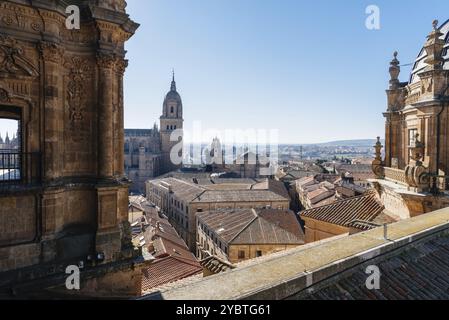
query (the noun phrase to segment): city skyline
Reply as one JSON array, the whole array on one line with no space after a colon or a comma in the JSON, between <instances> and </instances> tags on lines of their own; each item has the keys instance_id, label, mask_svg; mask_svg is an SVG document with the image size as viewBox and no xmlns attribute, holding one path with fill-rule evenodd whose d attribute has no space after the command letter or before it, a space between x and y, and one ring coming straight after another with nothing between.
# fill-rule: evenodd
<instances>
[{"instance_id":1,"label":"city skyline","mask_svg":"<svg viewBox=\"0 0 449 320\"><path fill-rule=\"evenodd\" d=\"M127 44L128 57L131 61L126 74L125 91L125 128L150 128L158 121L164 96L169 89L172 69L175 69L178 88L184 103L184 131L192 131L195 121L201 121L203 129L213 128L223 132L227 129L249 129L279 130L279 144L307 144L339 140L370 139L384 135L384 118L380 115L385 109L385 91L388 87L388 69L395 50L399 52L398 58L402 63L401 81L407 81L410 68L425 41L433 19L440 19L440 24L446 20L443 14L449 6L437 0L431 2L431 6L417 1L407 2L407 8L400 2L376 1L380 11L380 30L368 30L364 24L368 16L365 12L370 2L358 1L351 7L328 1L317 1L312 4L295 1L285 1L281 7L273 1L244 1L210 2L199 0L185 2L173 1L156 1L146 2L129 0L127 10L141 25L139 31ZM344 125L350 120L351 126Z\"/></svg>"}]
</instances>

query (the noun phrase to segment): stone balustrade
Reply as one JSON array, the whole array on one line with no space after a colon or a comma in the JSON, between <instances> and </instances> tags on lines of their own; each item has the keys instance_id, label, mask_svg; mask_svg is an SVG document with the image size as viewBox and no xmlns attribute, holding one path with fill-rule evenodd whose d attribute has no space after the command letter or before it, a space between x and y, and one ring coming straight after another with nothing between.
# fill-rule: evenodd
<instances>
[{"instance_id":1,"label":"stone balustrade","mask_svg":"<svg viewBox=\"0 0 449 320\"><path fill-rule=\"evenodd\" d=\"M402 170L388 167L384 167L384 171L385 177L386 180L398 183L405 185L408 185L406 178L405 172L406 171Z\"/></svg>"}]
</instances>

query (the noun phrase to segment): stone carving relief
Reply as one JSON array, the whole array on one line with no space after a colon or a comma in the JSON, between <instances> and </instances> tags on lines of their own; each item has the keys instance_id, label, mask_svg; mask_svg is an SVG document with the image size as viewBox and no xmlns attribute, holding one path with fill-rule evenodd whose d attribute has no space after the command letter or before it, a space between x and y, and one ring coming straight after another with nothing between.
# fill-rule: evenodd
<instances>
[{"instance_id":1,"label":"stone carving relief","mask_svg":"<svg viewBox=\"0 0 449 320\"><path fill-rule=\"evenodd\" d=\"M35 32L40 32L44 30L44 26L42 21L38 13L34 9L16 6L5 2L6 3L0 3L0 11L3 15L0 16L0 22L6 27L13 27L28 31Z\"/></svg>"},{"instance_id":2,"label":"stone carving relief","mask_svg":"<svg viewBox=\"0 0 449 320\"><path fill-rule=\"evenodd\" d=\"M83 137L87 128L83 125L86 119L86 114L88 107L88 94L89 90L88 85L92 76L91 73L90 61L77 57L73 57L66 60L64 66L70 70L66 87L66 107L69 113L69 118L71 135L73 142L83 142Z\"/></svg>"},{"instance_id":3,"label":"stone carving relief","mask_svg":"<svg viewBox=\"0 0 449 320\"><path fill-rule=\"evenodd\" d=\"M423 166L422 160L424 153L425 145L419 139L420 134L416 134L415 140L414 144L410 147L411 155L411 159L415 162L412 162L406 167L405 172L407 182L410 186L415 187L420 189L424 189L428 188L430 183L430 179L427 168Z\"/></svg>"},{"instance_id":4,"label":"stone carving relief","mask_svg":"<svg viewBox=\"0 0 449 320\"><path fill-rule=\"evenodd\" d=\"M0 102L9 102L10 100L9 94L8 93L5 89L1 88L0 89Z\"/></svg>"},{"instance_id":5,"label":"stone carving relief","mask_svg":"<svg viewBox=\"0 0 449 320\"><path fill-rule=\"evenodd\" d=\"M111 10L122 12L125 12L125 10L127 6L127 4L125 0L97 0L98 6Z\"/></svg>"},{"instance_id":6,"label":"stone carving relief","mask_svg":"<svg viewBox=\"0 0 449 320\"><path fill-rule=\"evenodd\" d=\"M25 57L23 48L19 46L17 41L9 37L0 34L0 74L9 76L13 75L19 77L35 77L39 75L36 69L29 60Z\"/></svg>"},{"instance_id":7,"label":"stone carving relief","mask_svg":"<svg viewBox=\"0 0 449 320\"><path fill-rule=\"evenodd\" d=\"M42 56L45 61L53 62L56 63L60 63L63 59L64 53L65 51L63 47L54 43L43 42L39 44L39 49Z\"/></svg>"}]
</instances>

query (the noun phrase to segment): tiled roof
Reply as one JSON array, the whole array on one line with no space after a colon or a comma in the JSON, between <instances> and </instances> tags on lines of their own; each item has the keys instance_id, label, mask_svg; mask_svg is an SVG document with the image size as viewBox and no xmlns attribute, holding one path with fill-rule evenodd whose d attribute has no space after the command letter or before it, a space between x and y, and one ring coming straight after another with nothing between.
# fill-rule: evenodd
<instances>
[{"instance_id":1,"label":"tiled roof","mask_svg":"<svg viewBox=\"0 0 449 320\"><path fill-rule=\"evenodd\" d=\"M155 287L174 282L193 275L201 273L203 269L198 262L195 263L190 261L173 257L167 257L165 258L156 260L147 267L142 270L142 291L147 291Z\"/></svg>"},{"instance_id":2,"label":"tiled roof","mask_svg":"<svg viewBox=\"0 0 449 320\"><path fill-rule=\"evenodd\" d=\"M170 256L195 262L197 261L195 257L188 249L184 243L182 244L178 243L162 238L157 238L153 243L155 251L154 252L154 257L158 258L168 256Z\"/></svg>"},{"instance_id":3,"label":"tiled roof","mask_svg":"<svg viewBox=\"0 0 449 320\"><path fill-rule=\"evenodd\" d=\"M188 181L170 177L151 181L152 184L165 187L170 187L173 193L175 193L177 198L182 199L188 202L192 201L195 202L212 203L221 202L238 202L261 201L289 201L290 199L286 189L282 182L271 180L266 180L261 182L251 179L215 179L211 180L211 184L203 185L198 185ZM254 185L258 187L253 189Z\"/></svg>"},{"instance_id":4,"label":"tiled roof","mask_svg":"<svg viewBox=\"0 0 449 320\"><path fill-rule=\"evenodd\" d=\"M343 226L345 226L355 220L372 221L380 214L381 214L384 208L373 192L366 194L366 195L350 198L336 202L332 204L311 209L301 212L300 216Z\"/></svg>"},{"instance_id":5,"label":"tiled roof","mask_svg":"<svg viewBox=\"0 0 449 320\"><path fill-rule=\"evenodd\" d=\"M199 195L195 198L193 202L205 203L228 202L241 202L264 201L287 201L291 200L287 197L282 196L270 190L208 190L203 193Z\"/></svg>"},{"instance_id":6,"label":"tiled roof","mask_svg":"<svg viewBox=\"0 0 449 320\"><path fill-rule=\"evenodd\" d=\"M349 172L353 174L358 173L372 173L372 165L368 164L343 164L336 166L336 167L339 172L345 172L343 171Z\"/></svg>"},{"instance_id":7,"label":"tiled roof","mask_svg":"<svg viewBox=\"0 0 449 320\"><path fill-rule=\"evenodd\" d=\"M329 197L315 203L314 203L312 207L319 207L329 205L335 202L337 198L335 197L337 196L333 195Z\"/></svg>"},{"instance_id":8,"label":"tiled roof","mask_svg":"<svg viewBox=\"0 0 449 320\"><path fill-rule=\"evenodd\" d=\"M313 205L323 200L333 196L336 193L332 190L329 190L325 188L319 188L315 190L307 193L307 197Z\"/></svg>"},{"instance_id":9,"label":"tiled roof","mask_svg":"<svg viewBox=\"0 0 449 320\"><path fill-rule=\"evenodd\" d=\"M301 299L320 300L326 299L339 300L422 300L449 299L449 237L447 233L420 243L411 245L394 256L386 257L376 264L380 272L380 288L376 290L368 290L365 283L367 277L365 265L356 267L349 271L331 278L324 284L308 290L297 298Z\"/></svg>"},{"instance_id":10,"label":"tiled roof","mask_svg":"<svg viewBox=\"0 0 449 320\"><path fill-rule=\"evenodd\" d=\"M252 209L237 209L235 210L220 210L201 213L197 214L198 219L217 234L222 241L229 244L304 244L304 235L294 213L289 210L278 210L270 209L266 210L262 209L258 210Z\"/></svg>"},{"instance_id":11,"label":"tiled roof","mask_svg":"<svg viewBox=\"0 0 449 320\"><path fill-rule=\"evenodd\" d=\"M306 185L311 184L315 182L315 178L313 176L309 176L297 180L297 185L298 187L302 187Z\"/></svg>"},{"instance_id":12,"label":"tiled roof","mask_svg":"<svg viewBox=\"0 0 449 320\"><path fill-rule=\"evenodd\" d=\"M192 200L205 191L205 189L199 186L181 179L171 178L162 179L151 181L151 183L161 186L169 185L178 198L183 199L187 201L191 201Z\"/></svg>"}]
</instances>

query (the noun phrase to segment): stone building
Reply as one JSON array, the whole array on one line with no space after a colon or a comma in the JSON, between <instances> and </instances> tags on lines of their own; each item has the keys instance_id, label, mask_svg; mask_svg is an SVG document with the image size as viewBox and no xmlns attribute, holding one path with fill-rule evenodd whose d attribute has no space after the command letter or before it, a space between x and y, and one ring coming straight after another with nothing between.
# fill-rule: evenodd
<instances>
[{"instance_id":1,"label":"stone building","mask_svg":"<svg viewBox=\"0 0 449 320\"><path fill-rule=\"evenodd\" d=\"M245 179L217 179L212 182L209 180L195 180L197 183L175 178L164 178L147 182L147 196L148 200L158 206L162 213L168 217L170 222L181 236L186 242L192 252L196 252L196 213L220 209L253 208L270 208L284 210L289 209L290 202L289 195L284 186L281 182L267 179L261 182Z\"/></svg>"},{"instance_id":2,"label":"stone building","mask_svg":"<svg viewBox=\"0 0 449 320\"><path fill-rule=\"evenodd\" d=\"M183 107L181 98L176 88L174 73L172 78L171 87L164 100L162 114L160 118L160 130L155 123L152 129L125 129L125 171L128 178L132 181L131 192L145 194L145 182L150 179L178 169L182 167L182 162L174 163L170 156L171 150L177 150L181 160L183 155L182 139L177 141L171 141L171 134L178 132L182 135L183 121Z\"/></svg>"},{"instance_id":3,"label":"stone building","mask_svg":"<svg viewBox=\"0 0 449 320\"><path fill-rule=\"evenodd\" d=\"M150 179L162 174L162 159L160 133L158 128L156 125L151 129L125 129L125 171L128 178L133 182L130 188L130 192L143 194L145 189L145 182Z\"/></svg>"},{"instance_id":4,"label":"stone building","mask_svg":"<svg viewBox=\"0 0 449 320\"><path fill-rule=\"evenodd\" d=\"M61 294L69 294L65 288L65 266L74 264L82 266L82 290L76 294L122 296L138 294L140 282L135 262L135 252L131 243L128 219L128 182L124 175L123 76L128 62L125 58L124 44L134 33L138 27L126 13L124 0L70 1L16 1L0 1L0 118L17 120L19 124L19 178L0 182L0 294L33 295L34 289L39 290L40 297L47 287L63 288ZM66 5L76 2L81 12L81 29L69 30L66 26Z\"/></svg>"},{"instance_id":5,"label":"stone building","mask_svg":"<svg viewBox=\"0 0 449 320\"><path fill-rule=\"evenodd\" d=\"M267 255L296 247L305 243L304 238L304 234L294 212L287 210L261 209L250 209L226 209L197 213L197 256L204 260L210 256L216 256L220 259L234 263Z\"/></svg>"},{"instance_id":6,"label":"stone building","mask_svg":"<svg viewBox=\"0 0 449 320\"><path fill-rule=\"evenodd\" d=\"M438 21L434 21L433 28L415 62L409 81L405 82L399 82L400 64L395 51L389 70L391 78L389 88L387 92L388 103L387 110L384 114L386 121L385 158L382 158L380 138L376 146L376 158L372 165L376 178L371 181L377 190L387 210L402 219L408 218L444 207L449 206L449 160L449 55L447 47L449 40L449 20L438 27Z\"/></svg>"},{"instance_id":7,"label":"stone building","mask_svg":"<svg viewBox=\"0 0 449 320\"><path fill-rule=\"evenodd\" d=\"M7 131L4 141L0 133L0 153L2 153L2 151L6 152L7 150L10 151L17 150L19 146L20 143L18 138L15 133L11 139Z\"/></svg>"}]
</instances>

